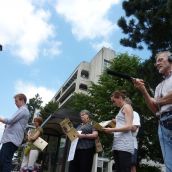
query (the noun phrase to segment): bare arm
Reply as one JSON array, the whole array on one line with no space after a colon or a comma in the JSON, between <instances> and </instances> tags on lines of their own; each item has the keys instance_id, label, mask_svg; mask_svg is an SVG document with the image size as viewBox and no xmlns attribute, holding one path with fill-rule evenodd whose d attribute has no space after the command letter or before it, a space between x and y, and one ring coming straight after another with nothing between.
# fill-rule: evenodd
<instances>
[{"instance_id":1,"label":"bare arm","mask_svg":"<svg viewBox=\"0 0 172 172\"><path fill-rule=\"evenodd\" d=\"M134 132L138 129L139 126L133 125L132 126L132 127L131 131Z\"/></svg>"},{"instance_id":2,"label":"bare arm","mask_svg":"<svg viewBox=\"0 0 172 172\"><path fill-rule=\"evenodd\" d=\"M32 134L34 135L30 134L28 135L28 139L29 141L33 141L37 139L40 135L41 134L39 130L37 131L35 132L37 133Z\"/></svg>"},{"instance_id":3,"label":"bare arm","mask_svg":"<svg viewBox=\"0 0 172 172\"><path fill-rule=\"evenodd\" d=\"M78 137L82 139L82 138L89 139L96 139L98 136L98 132L96 131L91 132L93 133L87 134L78 134Z\"/></svg>"},{"instance_id":4,"label":"bare arm","mask_svg":"<svg viewBox=\"0 0 172 172\"><path fill-rule=\"evenodd\" d=\"M139 79L133 79L134 86L138 89L139 89L141 93L142 93L147 105L148 105L149 109L154 113L156 113L158 110L158 106L155 99L150 96L146 88L143 80Z\"/></svg>"},{"instance_id":5,"label":"bare arm","mask_svg":"<svg viewBox=\"0 0 172 172\"><path fill-rule=\"evenodd\" d=\"M112 121L115 125L116 123L116 119L114 118L112 118Z\"/></svg>"},{"instance_id":6,"label":"bare arm","mask_svg":"<svg viewBox=\"0 0 172 172\"><path fill-rule=\"evenodd\" d=\"M125 121L125 126L120 128L115 128L117 127L113 128L104 128L104 130L106 133L119 132L126 132L131 130L132 128L133 114L133 110L131 106L127 104L126 106L125 104L123 111L125 115L125 119L126 123Z\"/></svg>"},{"instance_id":7,"label":"bare arm","mask_svg":"<svg viewBox=\"0 0 172 172\"><path fill-rule=\"evenodd\" d=\"M169 94L165 96L158 99L157 98L157 103L160 107L161 106L168 104L172 104L172 92L169 92Z\"/></svg>"}]
</instances>

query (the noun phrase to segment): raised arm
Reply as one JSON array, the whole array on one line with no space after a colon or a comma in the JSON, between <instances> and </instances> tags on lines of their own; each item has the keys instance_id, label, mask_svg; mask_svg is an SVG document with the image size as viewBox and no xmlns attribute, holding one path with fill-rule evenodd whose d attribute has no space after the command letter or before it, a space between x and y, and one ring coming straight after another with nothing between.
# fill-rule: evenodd
<instances>
[{"instance_id":1,"label":"raised arm","mask_svg":"<svg viewBox=\"0 0 172 172\"><path fill-rule=\"evenodd\" d=\"M27 114L25 111L25 110L20 111L22 110L18 110L13 116L11 119L1 118L0 116L0 122L4 123L5 124L9 124L7 125L12 124L13 124L17 122Z\"/></svg>"},{"instance_id":2,"label":"raised arm","mask_svg":"<svg viewBox=\"0 0 172 172\"><path fill-rule=\"evenodd\" d=\"M146 102L146 103L151 111L154 113L156 113L158 110L158 105L156 101L153 97L151 97L146 88L143 80L141 79L133 79L134 86L141 92Z\"/></svg>"}]
</instances>

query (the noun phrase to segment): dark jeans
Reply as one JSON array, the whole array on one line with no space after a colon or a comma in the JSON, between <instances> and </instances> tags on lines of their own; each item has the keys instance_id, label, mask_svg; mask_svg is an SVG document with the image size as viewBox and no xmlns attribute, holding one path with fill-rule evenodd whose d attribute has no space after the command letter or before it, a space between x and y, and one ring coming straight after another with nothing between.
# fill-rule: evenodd
<instances>
[{"instance_id":1,"label":"dark jeans","mask_svg":"<svg viewBox=\"0 0 172 172\"><path fill-rule=\"evenodd\" d=\"M76 150L74 158L75 159L71 161L69 165L69 172L91 172L93 160L93 156L95 151L95 148L90 148L92 149L82 149Z\"/></svg>"},{"instance_id":2,"label":"dark jeans","mask_svg":"<svg viewBox=\"0 0 172 172\"><path fill-rule=\"evenodd\" d=\"M123 151L119 151L115 150L113 151L113 155L115 162L115 164L116 172L131 172L131 160L132 154L128 152Z\"/></svg>"},{"instance_id":3,"label":"dark jeans","mask_svg":"<svg viewBox=\"0 0 172 172\"><path fill-rule=\"evenodd\" d=\"M132 155L132 161L131 159L132 166L136 166L137 164L137 158L138 150L136 149L134 149L134 153Z\"/></svg>"},{"instance_id":4,"label":"dark jeans","mask_svg":"<svg viewBox=\"0 0 172 172\"><path fill-rule=\"evenodd\" d=\"M3 144L1 149L0 152L0 172L11 172L12 160L14 154L18 147L11 142L8 142Z\"/></svg>"}]
</instances>

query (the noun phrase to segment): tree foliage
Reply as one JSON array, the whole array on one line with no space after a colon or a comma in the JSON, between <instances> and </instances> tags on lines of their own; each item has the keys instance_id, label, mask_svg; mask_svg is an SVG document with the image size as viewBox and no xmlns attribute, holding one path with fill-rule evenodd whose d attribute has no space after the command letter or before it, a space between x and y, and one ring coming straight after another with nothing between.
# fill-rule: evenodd
<instances>
[{"instance_id":1,"label":"tree foliage","mask_svg":"<svg viewBox=\"0 0 172 172\"><path fill-rule=\"evenodd\" d=\"M139 135L139 155L140 159L146 158L161 162L162 158L157 135L157 121L148 109L140 92L134 88L132 83L128 81L121 78L113 77L106 74L106 71L100 78L98 84L94 84L90 87L88 95L78 94L75 95L70 103L70 106L77 109L77 110L86 109L90 110L94 115L94 120L98 121L98 122L111 119L115 117L119 109L112 104L110 100L111 93L115 90L121 89L127 91L128 95L132 100L134 110L140 114L142 126ZM126 73L134 77L142 76L142 78L146 80L150 77L153 78L154 74L152 71L146 71L147 67L149 70L149 66L151 66L150 62L141 63L138 57L133 55L131 56L125 53L126 54L121 54L117 55L112 63L110 68L113 70ZM107 135L103 133L100 133L101 138L104 148L105 153L109 154L111 149L112 141L112 135ZM153 86L155 85L155 80L152 80L150 85Z\"/></svg>"},{"instance_id":2,"label":"tree foliage","mask_svg":"<svg viewBox=\"0 0 172 172\"><path fill-rule=\"evenodd\" d=\"M126 16L127 17L121 17L118 21L118 25L122 28L123 32L123 33L127 35L127 37L121 39L120 42L122 45L127 46L134 48L143 49L143 42L147 45L149 50L151 50L153 55L158 51L165 50L172 50L172 1L170 0L125 0L122 5L124 10L125 10Z\"/></svg>"},{"instance_id":3,"label":"tree foliage","mask_svg":"<svg viewBox=\"0 0 172 172\"><path fill-rule=\"evenodd\" d=\"M29 99L29 103L28 101L27 105L31 115L31 117L29 121L30 123L32 120L36 109L40 109L43 102L42 99L38 93L37 93L34 98Z\"/></svg>"},{"instance_id":4,"label":"tree foliage","mask_svg":"<svg viewBox=\"0 0 172 172\"><path fill-rule=\"evenodd\" d=\"M44 121L48 116L52 114L56 111L57 111L59 107L57 102L49 101L51 102L49 102L43 107L41 109L40 113L43 118Z\"/></svg>"}]
</instances>

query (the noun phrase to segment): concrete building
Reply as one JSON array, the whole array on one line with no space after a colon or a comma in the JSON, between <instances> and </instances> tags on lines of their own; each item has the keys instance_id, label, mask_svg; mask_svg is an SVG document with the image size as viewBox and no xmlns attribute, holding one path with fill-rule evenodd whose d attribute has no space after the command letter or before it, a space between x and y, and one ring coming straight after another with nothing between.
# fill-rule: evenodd
<instances>
[{"instance_id":1,"label":"concrete building","mask_svg":"<svg viewBox=\"0 0 172 172\"><path fill-rule=\"evenodd\" d=\"M108 48L103 47L93 58L91 61L92 62L88 62L84 61L79 64L70 76L63 85L57 92L53 98L52 100L57 102L59 103L59 107L61 107L71 98L74 93L82 93L80 92L87 94L87 90L89 86L90 86L92 82L94 83L98 83L99 78L102 73L104 70L104 69L108 67L111 61L115 56L115 52L112 50Z\"/></svg>"}]
</instances>

